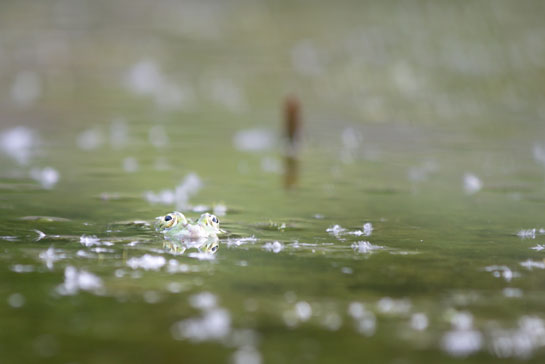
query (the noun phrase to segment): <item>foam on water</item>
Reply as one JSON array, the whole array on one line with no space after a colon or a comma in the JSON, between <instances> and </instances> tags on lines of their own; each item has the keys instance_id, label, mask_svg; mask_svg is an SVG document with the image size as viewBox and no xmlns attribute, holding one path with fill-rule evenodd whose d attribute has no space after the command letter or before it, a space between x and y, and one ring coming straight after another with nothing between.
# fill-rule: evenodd
<instances>
[{"instance_id":1,"label":"foam on water","mask_svg":"<svg viewBox=\"0 0 545 364\"><path fill-rule=\"evenodd\" d=\"M39 255L39 258L44 261L44 262L49 270L53 269L54 265L55 262L66 258L66 254L57 251L57 253L52 246L46 250L42 251Z\"/></svg>"},{"instance_id":2,"label":"foam on water","mask_svg":"<svg viewBox=\"0 0 545 364\"><path fill-rule=\"evenodd\" d=\"M425 330L428 326L428 318L426 314L424 313L414 313L411 317L410 321L410 325L414 330L421 331Z\"/></svg>"},{"instance_id":3,"label":"foam on water","mask_svg":"<svg viewBox=\"0 0 545 364\"><path fill-rule=\"evenodd\" d=\"M300 301L295 304L295 305L294 309L297 317L300 321L305 321L309 320L312 315L312 308L310 304L305 301Z\"/></svg>"},{"instance_id":4,"label":"foam on water","mask_svg":"<svg viewBox=\"0 0 545 364\"><path fill-rule=\"evenodd\" d=\"M83 235L80 238L80 243L86 247L89 247L97 245L101 245L100 239L95 236L91 236Z\"/></svg>"},{"instance_id":5,"label":"foam on water","mask_svg":"<svg viewBox=\"0 0 545 364\"><path fill-rule=\"evenodd\" d=\"M13 293L8 297L7 301L10 306L14 308L19 308L21 307L25 304L26 300L24 296L22 294L18 293Z\"/></svg>"},{"instance_id":6,"label":"foam on water","mask_svg":"<svg viewBox=\"0 0 545 364\"><path fill-rule=\"evenodd\" d=\"M284 249L284 245L281 243L277 241L273 242L268 242L263 245L263 249L264 249L270 252L277 253L278 253Z\"/></svg>"},{"instance_id":7,"label":"foam on water","mask_svg":"<svg viewBox=\"0 0 545 364\"><path fill-rule=\"evenodd\" d=\"M166 264L166 259L161 256L155 256L146 254L140 257L134 257L128 260L126 264L133 269L141 268L145 270L153 270L157 271Z\"/></svg>"},{"instance_id":8,"label":"foam on water","mask_svg":"<svg viewBox=\"0 0 545 364\"><path fill-rule=\"evenodd\" d=\"M149 140L152 145L157 148L162 148L168 145L169 141L169 138L167 133L165 129L162 125L155 125L150 128L149 133Z\"/></svg>"},{"instance_id":9,"label":"foam on water","mask_svg":"<svg viewBox=\"0 0 545 364\"><path fill-rule=\"evenodd\" d=\"M341 226L337 224L330 227L325 230L332 235L336 236L336 237L346 232L347 231L346 229L341 227Z\"/></svg>"},{"instance_id":10,"label":"foam on water","mask_svg":"<svg viewBox=\"0 0 545 364\"><path fill-rule=\"evenodd\" d=\"M254 347L249 345L245 345L241 347L233 354L232 359L233 364L262 364L262 357L259 351Z\"/></svg>"},{"instance_id":11,"label":"foam on water","mask_svg":"<svg viewBox=\"0 0 545 364\"><path fill-rule=\"evenodd\" d=\"M490 332L491 342L488 349L499 358L515 358L524 360L530 358L534 351L545 346L545 325L541 318L534 316L523 316L518 321L518 327L511 329L495 329Z\"/></svg>"},{"instance_id":12,"label":"foam on water","mask_svg":"<svg viewBox=\"0 0 545 364\"><path fill-rule=\"evenodd\" d=\"M30 173L30 177L39 182L44 189L50 189L54 187L58 182L60 178L59 172L55 169L51 167L47 167L43 168L35 168L31 169Z\"/></svg>"},{"instance_id":13,"label":"foam on water","mask_svg":"<svg viewBox=\"0 0 545 364\"><path fill-rule=\"evenodd\" d=\"M20 126L4 131L0 135L0 146L4 153L15 160L18 163L22 165L26 165L33 154L33 149L37 143L37 137L34 131L26 127Z\"/></svg>"},{"instance_id":14,"label":"foam on water","mask_svg":"<svg viewBox=\"0 0 545 364\"><path fill-rule=\"evenodd\" d=\"M463 178L463 184L466 194L473 194L481 190L483 186L483 184L480 178L475 175L471 173L466 173Z\"/></svg>"},{"instance_id":15,"label":"foam on water","mask_svg":"<svg viewBox=\"0 0 545 364\"><path fill-rule=\"evenodd\" d=\"M351 302L348 307L348 313L354 320L354 324L356 331L363 335L367 336L371 336L375 333L376 329L376 318L373 312L366 309L364 304L359 302Z\"/></svg>"},{"instance_id":16,"label":"foam on water","mask_svg":"<svg viewBox=\"0 0 545 364\"><path fill-rule=\"evenodd\" d=\"M457 357L465 357L478 351L481 349L483 342L483 336L480 331L473 329L473 316L467 312L455 312L451 319L451 322L453 329L444 334L441 340L441 345L442 349L451 355Z\"/></svg>"},{"instance_id":17,"label":"foam on water","mask_svg":"<svg viewBox=\"0 0 545 364\"><path fill-rule=\"evenodd\" d=\"M139 169L139 165L137 159L133 157L128 157L123 160L123 168L126 172L131 173L137 172Z\"/></svg>"},{"instance_id":18,"label":"foam on water","mask_svg":"<svg viewBox=\"0 0 545 364\"><path fill-rule=\"evenodd\" d=\"M367 254L365 253L370 253L376 250L384 249L384 247L382 246L374 245L367 241L357 241L359 242L354 242L351 246L354 251L358 253Z\"/></svg>"},{"instance_id":19,"label":"foam on water","mask_svg":"<svg viewBox=\"0 0 545 364\"><path fill-rule=\"evenodd\" d=\"M529 270L530 270L534 269L532 268L545 269L545 262L541 261L534 261L529 259L519 264Z\"/></svg>"},{"instance_id":20,"label":"foam on water","mask_svg":"<svg viewBox=\"0 0 545 364\"><path fill-rule=\"evenodd\" d=\"M127 146L129 139L129 129L128 124L124 118L116 118L111 122L110 129L110 145L115 149L121 149Z\"/></svg>"},{"instance_id":21,"label":"foam on water","mask_svg":"<svg viewBox=\"0 0 545 364\"><path fill-rule=\"evenodd\" d=\"M24 107L28 107L34 104L42 94L42 83L39 74L33 71L23 71L16 74L15 78L10 91L10 95L13 101L19 106Z\"/></svg>"},{"instance_id":22,"label":"foam on water","mask_svg":"<svg viewBox=\"0 0 545 364\"><path fill-rule=\"evenodd\" d=\"M497 278L504 278L509 283L512 279L520 276L518 272L513 272L509 267L505 266L488 266L483 269L488 272L492 272L493 276Z\"/></svg>"},{"instance_id":23,"label":"foam on water","mask_svg":"<svg viewBox=\"0 0 545 364\"><path fill-rule=\"evenodd\" d=\"M83 150L94 150L102 146L103 142L103 138L102 134L99 130L95 128L91 128L84 131L80 133L77 137L76 142L78 147Z\"/></svg>"},{"instance_id":24,"label":"foam on water","mask_svg":"<svg viewBox=\"0 0 545 364\"><path fill-rule=\"evenodd\" d=\"M203 310L209 310L215 308L217 305L217 296L216 296L210 292L202 292L197 294L196 294L189 297L189 301L190 305L196 308Z\"/></svg>"},{"instance_id":25,"label":"foam on water","mask_svg":"<svg viewBox=\"0 0 545 364\"><path fill-rule=\"evenodd\" d=\"M189 201L190 197L198 193L198 191L203 187L203 183L196 173L189 173L181 182L174 190L166 189L158 193L147 191L145 194L145 198L151 203L156 203L170 205L174 204L176 208L182 210L190 208Z\"/></svg>"},{"instance_id":26,"label":"foam on water","mask_svg":"<svg viewBox=\"0 0 545 364\"><path fill-rule=\"evenodd\" d=\"M238 131L234 136L233 141L234 147L242 151L253 152L271 149L274 145L276 141L274 135L270 130L264 129L250 129Z\"/></svg>"},{"instance_id":27,"label":"foam on water","mask_svg":"<svg viewBox=\"0 0 545 364\"><path fill-rule=\"evenodd\" d=\"M89 291L95 293L100 293L103 287L102 279L93 274L83 270L79 270L71 266L65 267L65 279L64 283L57 287L57 292L62 295L72 295L76 294L81 290Z\"/></svg>"},{"instance_id":28,"label":"foam on water","mask_svg":"<svg viewBox=\"0 0 545 364\"><path fill-rule=\"evenodd\" d=\"M211 340L220 340L225 338L231 332L231 318L229 312L222 308L213 308L204 312L202 317L188 319L175 323L171 328L171 332L174 339L179 340L187 339L194 342L199 342Z\"/></svg>"},{"instance_id":29,"label":"foam on water","mask_svg":"<svg viewBox=\"0 0 545 364\"><path fill-rule=\"evenodd\" d=\"M227 247L237 247L246 244L251 243L251 244L255 243L258 239L253 236L249 237L236 239L233 239L229 238L226 243L227 245Z\"/></svg>"}]
</instances>

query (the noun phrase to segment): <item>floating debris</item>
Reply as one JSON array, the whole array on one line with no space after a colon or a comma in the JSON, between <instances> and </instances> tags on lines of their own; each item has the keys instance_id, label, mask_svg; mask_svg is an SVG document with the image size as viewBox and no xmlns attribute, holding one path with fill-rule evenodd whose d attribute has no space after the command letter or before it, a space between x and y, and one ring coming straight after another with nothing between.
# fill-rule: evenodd
<instances>
[{"instance_id":1,"label":"floating debris","mask_svg":"<svg viewBox=\"0 0 545 364\"><path fill-rule=\"evenodd\" d=\"M338 313L334 312L328 312L322 320L321 323L326 329L333 331L337 331L342 325L342 319L340 315Z\"/></svg>"},{"instance_id":2,"label":"floating debris","mask_svg":"<svg viewBox=\"0 0 545 364\"><path fill-rule=\"evenodd\" d=\"M262 364L262 357L259 351L254 347L250 345L243 345L233 354L232 359L233 364Z\"/></svg>"},{"instance_id":3,"label":"floating debris","mask_svg":"<svg viewBox=\"0 0 545 364\"><path fill-rule=\"evenodd\" d=\"M19 308L21 307L25 304L26 300L24 296L22 294L18 293L13 293L8 297L7 301L10 306L14 308Z\"/></svg>"},{"instance_id":4,"label":"floating debris","mask_svg":"<svg viewBox=\"0 0 545 364\"><path fill-rule=\"evenodd\" d=\"M342 130L341 134L342 148L340 154L340 159L342 162L347 164L352 162L359 157L359 153L360 147L363 142L363 138L360 132L353 128L349 127Z\"/></svg>"},{"instance_id":5,"label":"floating debris","mask_svg":"<svg viewBox=\"0 0 545 364\"><path fill-rule=\"evenodd\" d=\"M389 297L385 297L380 299L377 303L377 307L378 311L386 314L399 315L407 314L410 312L412 305L409 299L393 299Z\"/></svg>"},{"instance_id":6,"label":"floating debris","mask_svg":"<svg viewBox=\"0 0 545 364\"><path fill-rule=\"evenodd\" d=\"M482 189L483 185L482 181L475 175L470 173L466 173L464 176L463 181L464 189L467 194L473 194L477 192Z\"/></svg>"},{"instance_id":7,"label":"floating debris","mask_svg":"<svg viewBox=\"0 0 545 364\"><path fill-rule=\"evenodd\" d=\"M133 269L142 268L146 270L153 270L157 271L166 264L166 259L161 256L155 256L146 254L138 258L134 257L128 260L126 264Z\"/></svg>"},{"instance_id":8,"label":"floating debris","mask_svg":"<svg viewBox=\"0 0 545 364\"><path fill-rule=\"evenodd\" d=\"M545 262L543 261L534 261L529 259L519 264L529 270L531 270L534 268L545 269Z\"/></svg>"},{"instance_id":9,"label":"floating debris","mask_svg":"<svg viewBox=\"0 0 545 364\"><path fill-rule=\"evenodd\" d=\"M34 271L34 266L30 265L16 264L11 267L11 270L17 273L29 273Z\"/></svg>"},{"instance_id":10,"label":"floating debris","mask_svg":"<svg viewBox=\"0 0 545 364\"><path fill-rule=\"evenodd\" d=\"M190 259L191 258L199 260L215 260L215 256L213 253L201 252L192 252L187 255Z\"/></svg>"},{"instance_id":11,"label":"floating debris","mask_svg":"<svg viewBox=\"0 0 545 364\"><path fill-rule=\"evenodd\" d=\"M278 253L284 249L284 245L281 243L277 241L273 242L267 242L267 243L263 245L263 249L267 250L267 251L275 253Z\"/></svg>"},{"instance_id":12,"label":"floating debris","mask_svg":"<svg viewBox=\"0 0 545 364\"><path fill-rule=\"evenodd\" d=\"M373 227L372 223L368 222L363 224L363 232L365 236L370 236L372 233L374 228Z\"/></svg>"},{"instance_id":13,"label":"floating debris","mask_svg":"<svg viewBox=\"0 0 545 364\"><path fill-rule=\"evenodd\" d=\"M199 342L213 340L220 340L226 337L231 331L231 318L229 312L222 308L211 308L213 309L206 310L201 318L194 318L188 319L175 323L171 328L171 332L174 339L179 340L187 339L194 342Z\"/></svg>"},{"instance_id":14,"label":"floating debris","mask_svg":"<svg viewBox=\"0 0 545 364\"><path fill-rule=\"evenodd\" d=\"M213 208L213 213L217 216L225 216L228 210L226 205L222 204L215 204Z\"/></svg>"},{"instance_id":15,"label":"floating debris","mask_svg":"<svg viewBox=\"0 0 545 364\"><path fill-rule=\"evenodd\" d=\"M201 189L203 184L200 178L194 173L189 173L179 185L173 190L166 189L158 193L154 193L150 191L145 193L145 198L150 202L170 205L174 204L177 209L189 209L189 198L197 193Z\"/></svg>"},{"instance_id":16,"label":"floating debris","mask_svg":"<svg viewBox=\"0 0 545 364\"><path fill-rule=\"evenodd\" d=\"M216 79L209 83L211 99L233 112L243 112L247 107L247 102L244 94L244 90L231 79Z\"/></svg>"},{"instance_id":17,"label":"floating debris","mask_svg":"<svg viewBox=\"0 0 545 364\"><path fill-rule=\"evenodd\" d=\"M103 136L99 130L92 128L94 129L88 129L80 133L77 138L76 141L78 147L83 150L93 150L99 148L103 143Z\"/></svg>"},{"instance_id":18,"label":"floating debris","mask_svg":"<svg viewBox=\"0 0 545 364\"><path fill-rule=\"evenodd\" d=\"M311 40L306 39L298 42L291 50L291 58L293 69L304 76L313 77L319 76L324 73L324 68L317 49Z\"/></svg>"},{"instance_id":19,"label":"floating debris","mask_svg":"<svg viewBox=\"0 0 545 364\"><path fill-rule=\"evenodd\" d=\"M131 173L137 172L139 169L139 165L137 159L133 157L128 157L123 160L123 168L126 172Z\"/></svg>"},{"instance_id":20,"label":"floating debris","mask_svg":"<svg viewBox=\"0 0 545 364\"><path fill-rule=\"evenodd\" d=\"M59 179L59 174L57 170L51 167L46 167L42 169L40 168L35 168L31 169L30 173L30 177L35 180L39 182L43 188L47 189L51 189L58 183Z\"/></svg>"},{"instance_id":21,"label":"floating debris","mask_svg":"<svg viewBox=\"0 0 545 364\"><path fill-rule=\"evenodd\" d=\"M522 239L535 239L536 235L536 229L534 228L532 229L523 229L518 232L517 235L518 236Z\"/></svg>"},{"instance_id":22,"label":"floating debris","mask_svg":"<svg viewBox=\"0 0 545 364\"><path fill-rule=\"evenodd\" d=\"M294 310L298 319L301 321L305 321L309 320L312 315L312 308L310 304L304 301L300 301L295 304Z\"/></svg>"},{"instance_id":23,"label":"floating debris","mask_svg":"<svg viewBox=\"0 0 545 364\"><path fill-rule=\"evenodd\" d=\"M451 323L453 327L453 330L449 331L442 337L441 344L442 349L451 355L457 357L465 357L480 350L482 346L483 336L479 331L472 329L473 319L472 315L467 312L461 312L459 313L455 313L451 319Z\"/></svg>"},{"instance_id":24,"label":"floating debris","mask_svg":"<svg viewBox=\"0 0 545 364\"><path fill-rule=\"evenodd\" d=\"M530 358L534 351L545 346L545 325L541 318L533 316L523 316L518 321L518 327L513 329L495 329L490 332L491 340L489 347L491 352L500 358L515 358L524 360Z\"/></svg>"},{"instance_id":25,"label":"floating debris","mask_svg":"<svg viewBox=\"0 0 545 364\"><path fill-rule=\"evenodd\" d=\"M12 99L18 106L25 107L33 105L42 93L42 83L38 73L31 71L23 71L16 74L15 78L10 91L10 95Z\"/></svg>"},{"instance_id":26,"label":"floating debris","mask_svg":"<svg viewBox=\"0 0 545 364\"><path fill-rule=\"evenodd\" d=\"M233 143L236 148L237 149L242 151L253 152L271 149L274 145L276 141L274 135L270 130L264 129L250 129L248 130L244 130L237 132L233 138Z\"/></svg>"},{"instance_id":27,"label":"floating debris","mask_svg":"<svg viewBox=\"0 0 545 364\"><path fill-rule=\"evenodd\" d=\"M124 118L117 118L112 121L110 128L110 144L112 148L119 149L124 148L128 143L129 138L128 136L129 132L129 128L127 123Z\"/></svg>"},{"instance_id":28,"label":"floating debris","mask_svg":"<svg viewBox=\"0 0 545 364\"><path fill-rule=\"evenodd\" d=\"M375 333L376 329L376 318L374 314L370 311L366 309L363 303L357 302L351 302L348 307L348 313L354 320L355 327L358 332L366 336L371 336Z\"/></svg>"},{"instance_id":29,"label":"floating debris","mask_svg":"<svg viewBox=\"0 0 545 364\"><path fill-rule=\"evenodd\" d=\"M413 330L421 331L425 330L428 326L428 318L426 314L424 313L414 313L411 317L410 324L411 328L415 329Z\"/></svg>"},{"instance_id":30,"label":"floating debris","mask_svg":"<svg viewBox=\"0 0 545 364\"><path fill-rule=\"evenodd\" d=\"M488 272L492 272L494 277L499 278L504 278L509 283L512 279L520 276L517 272L513 272L509 267L505 266L488 266L483 269Z\"/></svg>"},{"instance_id":31,"label":"floating debris","mask_svg":"<svg viewBox=\"0 0 545 364\"><path fill-rule=\"evenodd\" d=\"M39 258L44 261L44 262L49 270L53 269L54 264L55 262L66 258L66 255L63 253L57 253L53 247L52 246L47 249L48 250L43 251L39 254Z\"/></svg>"},{"instance_id":32,"label":"floating debris","mask_svg":"<svg viewBox=\"0 0 545 364\"><path fill-rule=\"evenodd\" d=\"M71 266L65 267L65 280L63 284L57 287L57 292L62 295L73 295L77 293L81 290L89 291L97 294L101 293L103 286L102 280L100 278L93 274L83 270L79 270Z\"/></svg>"},{"instance_id":33,"label":"floating debris","mask_svg":"<svg viewBox=\"0 0 545 364\"><path fill-rule=\"evenodd\" d=\"M370 253L376 250L384 249L384 247L382 246L374 245L372 244L368 241L360 241L353 243L351 246L354 251L358 253L364 253L362 254Z\"/></svg>"},{"instance_id":34,"label":"floating debris","mask_svg":"<svg viewBox=\"0 0 545 364\"><path fill-rule=\"evenodd\" d=\"M89 247L97 245L101 245L100 239L93 235L93 236L82 235L80 238L80 243L86 247Z\"/></svg>"},{"instance_id":35,"label":"floating debris","mask_svg":"<svg viewBox=\"0 0 545 364\"><path fill-rule=\"evenodd\" d=\"M529 248L537 251L540 251L545 250L545 245L538 244L535 247Z\"/></svg>"},{"instance_id":36,"label":"floating debris","mask_svg":"<svg viewBox=\"0 0 545 364\"><path fill-rule=\"evenodd\" d=\"M196 294L189 297L189 301L190 305L196 308L203 310L209 310L217 306L217 301L218 301L216 296L210 292L202 292L197 294Z\"/></svg>"},{"instance_id":37,"label":"floating debris","mask_svg":"<svg viewBox=\"0 0 545 364\"><path fill-rule=\"evenodd\" d=\"M408 177L410 181L417 182L421 182L427 180L431 174L435 173L439 168L437 162L430 160L428 160L417 166L414 166L408 169Z\"/></svg>"},{"instance_id":38,"label":"floating debris","mask_svg":"<svg viewBox=\"0 0 545 364\"><path fill-rule=\"evenodd\" d=\"M540 145L536 144L535 143L533 150L533 155L535 160L545 166L545 148Z\"/></svg>"},{"instance_id":39,"label":"floating debris","mask_svg":"<svg viewBox=\"0 0 545 364\"><path fill-rule=\"evenodd\" d=\"M157 148L162 148L169 144L169 140L168 135L165 129L162 125L156 125L152 127L151 127L149 131L149 140L152 145Z\"/></svg>"},{"instance_id":40,"label":"floating debris","mask_svg":"<svg viewBox=\"0 0 545 364\"><path fill-rule=\"evenodd\" d=\"M337 224L333 226L326 229L326 232L330 233L331 235L338 236L347 231L346 230L346 229L341 227L341 226Z\"/></svg>"},{"instance_id":41,"label":"floating debris","mask_svg":"<svg viewBox=\"0 0 545 364\"><path fill-rule=\"evenodd\" d=\"M236 247L249 243L255 243L258 239L253 236L244 238L236 239L228 239L226 243L227 245L227 247L236 246Z\"/></svg>"},{"instance_id":42,"label":"floating debris","mask_svg":"<svg viewBox=\"0 0 545 364\"><path fill-rule=\"evenodd\" d=\"M0 236L0 239L12 242L18 241L19 240L17 236Z\"/></svg>"},{"instance_id":43,"label":"floating debris","mask_svg":"<svg viewBox=\"0 0 545 364\"><path fill-rule=\"evenodd\" d=\"M144 95L153 94L159 90L163 82L163 77L156 62L154 60L142 60L132 66L128 72L126 78L126 86L135 93Z\"/></svg>"},{"instance_id":44,"label":"floating debris","mask_svg":"<svg viewBox=\"0 0 545 364\"><path fill-rule=\"evenodd\" d=\"M516 288L512 288L506 287L508 288L504 288L502 292L505 297L514 298L522 297L523 293L521 289Z\"/></svg>"},{"instance_id":45,"label":"floating debris","mask_svg":"<svg viewBox=\"0 0 545 364\"><path fill-rule=\"evenodd\" d=\"M33 153L32 148L37 144L37 138L34 131L26 127L19 126L0 133L0 146L3 151L21 165L27 165Z\"/></svg>"},{"instance_id":46,"label":"floating debris","mask_svg":"<svg viewBox=\"0 0 545 364\"><path fill-rule=\"evenodd\" d=\"M21 220L26 221L49 222L66 222L70 221L69 219L57 217L45 216L27 216L20 218Z\"/></svg>"}]
</instances>

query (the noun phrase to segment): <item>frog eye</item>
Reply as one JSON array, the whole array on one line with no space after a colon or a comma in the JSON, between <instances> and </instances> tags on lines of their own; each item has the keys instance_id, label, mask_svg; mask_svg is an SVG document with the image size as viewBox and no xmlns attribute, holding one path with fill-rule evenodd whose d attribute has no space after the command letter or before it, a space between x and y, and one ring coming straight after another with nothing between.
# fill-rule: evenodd
<instances>
[{"instance_id":1,"label":"frog eye","mask_svg":"<svg viewBox=\"0 0 545 364\"><path fill-rule=\"evenodd\" d=\"M164 220L167 221L168 221L172 220L172 216L170 215L166 215L168 216L165 216Z\"/></svg>"},{"instance_id":2,"label":"frog eye","mask_svg":"<svg viewBox=\"0 0 545 364\"><path fill-rule=\"evenodd\" d=\"M219 221L216 216L212 216L212 222L217 223L219 223Z\"/></svg>"},{"instance_id":3,"label":"frog eye","mask_svg":"<svg viewBox=\"0 0 545 364\"><path fill-rule=\"evenodd\" d=\"M212 252L215 252L218 248L217 244L216 246L214 246L211 248Z\"/></svg>"}]
</instances>

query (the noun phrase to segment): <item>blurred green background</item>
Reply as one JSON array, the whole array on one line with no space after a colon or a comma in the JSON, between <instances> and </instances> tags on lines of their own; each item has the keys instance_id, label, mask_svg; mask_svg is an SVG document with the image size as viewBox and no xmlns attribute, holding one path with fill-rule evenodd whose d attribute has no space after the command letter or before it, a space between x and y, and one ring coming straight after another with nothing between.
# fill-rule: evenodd
<instances>
[{"instance_id":1,"label":"blurred green background","mask_svg":"<svg viewBox=\"0 0 545 364\"><path fill-rule=\"evenodd\" d=\"M24 0L0 2L0 281L0 362L105 363L134 362L323 363L340 362L415 363L543 361L545 341L544 263L545 141L545 3L538 1L177 1ZM176 209L194 218L204 211L216 212L227 231L215 256L194 249L184 255L171 251L152 225L154 218ZM287 97L297 98L301 117L301 143L291 150L284 136L284 106Z\"/></svg>"}]
</instances>

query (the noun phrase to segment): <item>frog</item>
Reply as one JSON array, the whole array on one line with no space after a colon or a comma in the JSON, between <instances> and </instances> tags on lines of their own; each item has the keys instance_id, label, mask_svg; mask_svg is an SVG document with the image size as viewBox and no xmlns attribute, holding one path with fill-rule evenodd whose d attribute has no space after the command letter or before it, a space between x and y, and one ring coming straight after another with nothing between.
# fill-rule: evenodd
<instances>
[{"instance_id":1,"label":"frog","mask_svg":"<svg viewBox=\"0 0 545 364\"><path fill-rule=\"evenodd\" d=\"M178 211L175 211L164 216L157 217L156 230L164 234L166 238L181 239L195 239L211 237L217 237L217 235L224 232L219 226L219 220L215 215L208 213L203 213L196 222L188 218L182 213Z\"/></svg>"}]
</instances>

